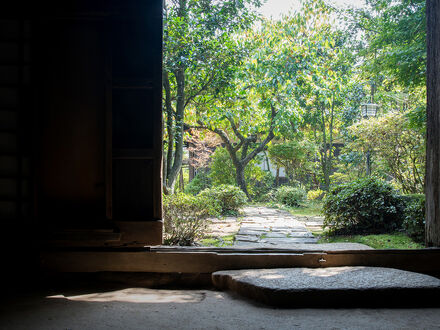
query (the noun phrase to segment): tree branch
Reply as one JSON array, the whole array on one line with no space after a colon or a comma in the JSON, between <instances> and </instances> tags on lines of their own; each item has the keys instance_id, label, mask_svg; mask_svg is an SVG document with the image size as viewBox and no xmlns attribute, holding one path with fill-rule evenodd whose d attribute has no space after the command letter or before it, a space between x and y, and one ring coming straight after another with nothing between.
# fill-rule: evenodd
<instances>
[{"instance_id":1,"label":"tree branch","mask_svg":"<svg viewBox=\"0 0 440 330\"><path fill-rule=\"evenodd\" d=\"M231 125L232 129L234 133L239 139L241 141L244 143L246 139L238 130L238 129L234 121L231 117L227 116L227 118Z\"/></svg>"}]
</instances>

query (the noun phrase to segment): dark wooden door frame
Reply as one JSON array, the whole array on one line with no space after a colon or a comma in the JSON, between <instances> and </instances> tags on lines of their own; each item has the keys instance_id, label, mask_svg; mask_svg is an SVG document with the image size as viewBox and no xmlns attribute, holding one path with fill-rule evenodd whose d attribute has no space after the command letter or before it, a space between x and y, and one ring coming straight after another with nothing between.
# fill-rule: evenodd
<instances>
[{"instance_id":1,"label":"dark wooden door frame","mask_svg":"<svg viewBox=\"0 0 440 330\"><path fill-rule=\"evenodd\" d=\"M440 246L440 0L426 0L426 6L427 30L427 129L426 162L425 192L426 194L426 246Z\"/></svg>"}]
</instances>

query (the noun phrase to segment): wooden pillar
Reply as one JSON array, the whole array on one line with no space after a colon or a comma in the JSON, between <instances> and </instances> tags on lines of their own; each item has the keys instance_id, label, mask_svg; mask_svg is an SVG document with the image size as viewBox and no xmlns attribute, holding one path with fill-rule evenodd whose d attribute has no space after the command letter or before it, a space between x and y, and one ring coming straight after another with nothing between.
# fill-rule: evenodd
<instances>
[{"instance_id":1,"label":"wooden pillar","mask_svg":"<svg viewBox=\"0 0 440 330\"><path fill-rule=\"evenodd\" d=\"M427 0L426 5L427 27L427 139L426 178L425 190L426 196L426 246L440 246L440 0Z\"/></svg>"},{"instance_id":2,"label":"wooden pillar","mask_svg":"<svg viewBox=\"0 0 440 330\"><path fill-rule=\"evenodd\" d=\"M162 165L162 109L161 105L162 95L162 0L148 1L137 1L121 2L121 6L111 21L112 84L112 202L112 218L125 234L129 233L132 241L147 245L162 244L162 214L161 201L162 181L161 177Z\"/></svg>"}]
</instances>

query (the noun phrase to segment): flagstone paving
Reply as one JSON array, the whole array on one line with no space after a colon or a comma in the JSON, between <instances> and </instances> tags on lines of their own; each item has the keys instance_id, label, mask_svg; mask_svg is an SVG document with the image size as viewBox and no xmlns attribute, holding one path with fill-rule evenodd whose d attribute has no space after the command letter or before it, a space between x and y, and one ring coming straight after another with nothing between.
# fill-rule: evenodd
<instances>
[{"instance_id":1,"label":"flagstone paving","mask_svg":"<svg viewBox=\"0 0 440 330\"><path fill-rule=\"evenodd\" d=\"M239 217L230 217L219 219L210 219L210 225L206 236L220 238L230 235L235 235L235 240L232 247L241 249L278 248L285 249L308 250L359 250L372 249L369 246L357 243L329 243L317 244L318 239L313 235L311 231L321 231L324 218L317 216L295 216L286 211L262 206L248 206L243 209L243 215Z\"/></svg>"},{"instance_id":2,"label":"flagstone paving","mask_svg":"<svg viewBox=\"0 0 440 330\"><path fill-rule=\"evenodd\" d=\"M313 235L306 225L309 218L305 217L298 218L286 211L264 207L256 206L251 206L243 208L245 215L242 219L240 228L235 238L234 246L267 247L280 245L301 244L313 244L317 243L317 239ZM313 225L322 224L322 220L314 216L313 221Z\"/></svg>"}]
</instances>

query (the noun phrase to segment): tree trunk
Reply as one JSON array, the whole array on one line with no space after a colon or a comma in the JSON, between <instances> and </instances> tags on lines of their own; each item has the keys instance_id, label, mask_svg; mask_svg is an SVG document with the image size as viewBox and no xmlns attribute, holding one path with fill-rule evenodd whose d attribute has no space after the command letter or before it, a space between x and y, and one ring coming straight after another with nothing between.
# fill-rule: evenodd
<instances>
[{"instance_id":1,"label":"tree trunk","mask_svg":"<svg viewBox=\"0 0 440 330\"><path fill-rule=\"evenodd\" d=\"M189 154L189 162L188 160L189 168L189 182L191 182L195 176L195 168L192 164L192 161L195 155L193 154L195 153L190 151Z\"/></svg>"},{"instance_id":2,"label":"tree trunk","mask_svg":"<svg viewBox=\"0 0 440 330\"><path fill-rule=\"evenodd\" d=\"M249 200L250 200L250 197L248 192L246 183L245 179L244 170L245 167L240 165L238 166L236 166L236 180L238 185L243 192L245 192L245 193Z\"/></svg>"},{"instance_id":3,"label":"tree trunk","mask_svg":"<svg viewBox=\"0 0 440 330\"><path fill-rule=\"evenodd\" d=\"M183 155L183 136L184 120L185 98L185 76L184 69L182 68L177 70L175 74L176 77L177 89L176 116L175 117L174 138L175 148L172 166L168 162L167 181L167 189L171 194L174 190L174 187L179 173L182 165Z\"/></svg>"},{"instance_id":4,"label":"tree trunk","mask_svg":"<svg viewBox=\"0 0 440 330\"><path fill-rule=\"evenodd\" d=\"M180 170L179 183L179 188L181 192L183 192L185 188L184 185L184 179L182 166Z\"/></svg>"},{"instance_id":5,"label":"tree trunk","mask_svg":"<svg viewBox=\"0 0 440 330\"><path fill-rule=\"evenodd\" d=\"M430 247L433 246L440 247L440 0L427 0L426 5L427 27L427 145L426 149L427 153L426 164L425 190L426 196L426 245Z\"/></svg>"}]
</instances>

